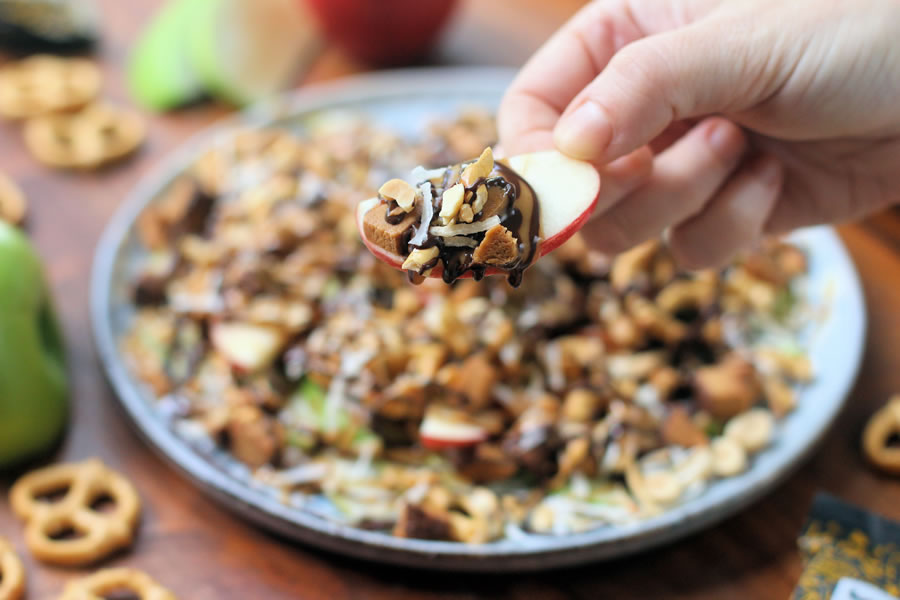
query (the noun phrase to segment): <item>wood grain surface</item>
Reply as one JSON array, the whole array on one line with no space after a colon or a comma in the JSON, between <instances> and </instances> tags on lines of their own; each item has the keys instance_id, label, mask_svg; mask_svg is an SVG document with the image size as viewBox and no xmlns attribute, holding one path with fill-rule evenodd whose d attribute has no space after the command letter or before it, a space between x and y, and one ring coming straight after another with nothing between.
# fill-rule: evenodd
<instances>
[{"instance_id":1,"label":"wood grain surface","mask_svg":"<svg viewBox=\"0 0 900 600\"><path fill-rule=\"evenodd\" d=\"M291 543L244 523L198 492L136 437L103 377L93 348L88 317L88 282L93 250L107 219L142 173L188 136L228 112L228 108L208 102L163 116L148 116L150 135L141 153L126 163L93 173L54 172L36 164L25 151L18 126L0 122L0 170L9 173L23 188L32 202L31 233L46 263L68 339L73 411L70 431L57 456L62 461L98 456L133 479L145 502L140 533L134 548L109 560L107 565L127 565L147 570L183 598L195 600L244 599L368 600L449 598L453 599L738 598L788 598L802 569L795 542L813 494L822 489L894 518L900 518L900 480L879 476L866 467L858 449L860 431L868 415L892 393L900 390L900 242L886 221L842 227L841 232L862 275L870 317L864 364L854 391L837 423L810 460L784 484L739 515L714 528L657 551L614 562L543 574L507 576L433 574L366 564ZM519 64L582 3L557 0L464 1L431 62L474 64ZM122 70L129 44L146 23L159 2L103 0L104 41L98 55L105 71L105 96L126 103ZM82 571L42 566L28 556L4 495L10 482L0 480L0 535L7 536L22 553L28 572L29 599L56 598L65 582ZM322 80L363 70L337 51L326 47L302 82Z\"/></svg>"}]
</instances>

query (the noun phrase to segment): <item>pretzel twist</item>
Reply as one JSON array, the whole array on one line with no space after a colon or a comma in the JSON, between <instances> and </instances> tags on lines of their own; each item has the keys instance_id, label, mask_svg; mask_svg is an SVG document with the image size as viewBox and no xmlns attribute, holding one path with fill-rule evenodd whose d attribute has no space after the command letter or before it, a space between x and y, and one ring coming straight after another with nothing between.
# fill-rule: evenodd
<instances>
[{"instance_id":1,"label":"pretzel twist","mask_svg":"<svg viewBox=\"0 0 900 600\"><path fill-rule=\"evenodd\" d=\"M0 537L0 600L18 600L23 597L25 586L25 575L24 568L21 561L15 552L14 548L4 539Z\"/></svg>"},{"instance_id":2,"label":"pretzel twist","mask_svg":"<svg viewBox=\"0 0 900 600\"><path fill-rule=\"evenodd\" d=\"M873 415L868 422L863 434L863 448L867 458L875 467L884 471L895 474L900 474L900 447L894 447L887 444L893 435L900 435L900 394L892 396L888 403Z\"/></svg>"},{"instance_id":3,"label":"pretzel twist","mask_svg":"<svg viewBox=\"0 0 900 600\"><path fill-rule=\"evenodd\" d=\"M131 543L139 517L140 499L131 483L97 459L90 459L83 462L55 465L26 474L13 485L10 494L11 506L16 515L25 521L25 542L30 551L40 560L54 564L76 566L92 563ZM98 512L91 507L93 503L107 495L115 504L110 512ZM68 490L59 502L51 503L38 499L42 496L63 489ZM70 539L53 539L54 535L69 529L73 530L80 536Z\"/></svg>"},{"instance_id":4,"label":"pretzel twist","mask_svg":"<svg viewBox=\"0 0 900 600\"><path fill-rule=\"evenodd\" d=\"M103 600L107 594L115 591L126 590L134 594L141 600L176 600L175 595L144 572L130 568L112 568L102 570L80 579L68 583L64 590L60 600Z\"/></svg>"},{"instance_id":5,"label":"pretzel twist","mask_svg":"<svg viewBox=\"0 0 900 600\"><path fill-rule=\"evenodd\" d=\"M50 115L29 120L24 127L24 136L26 145L35 158L49 166L59 168L84 169L95 168L122 158L134 151L145 138L145 125L136 113L106 104L94 104L76 113Z\"/></svg>"},{"instance_id":6,"label":"pretzel twist","mask_svg":"<svg viewBox=\"0 0 900 600\"><path fill-rule=\"evenodd\" d=\"M13 119L31 118L58 112L77 110L93 100L98 95L102 80L100 71L93 62L80 58L62 58L46 55L37 55L4 66L0 71L0 116Z\"/></svg>"}]
</instances>

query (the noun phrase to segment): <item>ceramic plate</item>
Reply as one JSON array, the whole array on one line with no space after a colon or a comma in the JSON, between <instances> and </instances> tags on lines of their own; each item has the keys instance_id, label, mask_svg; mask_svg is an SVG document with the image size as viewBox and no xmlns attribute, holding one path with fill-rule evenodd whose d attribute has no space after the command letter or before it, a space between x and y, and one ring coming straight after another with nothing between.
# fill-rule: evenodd
<instances>
[{"instance_id":1,"label":"ceramic plate","mask_svg":"<svg viewBox=\"0 0 900 600\"><path fill-rule=\"evenodd\" d=\"M647 521L561 537L530 536L474 546L459 543L404 539L331 522L304 510L285 505L264 488L250 482L246 469L220 449L190 443L176 434L153 405L151 393L130 372L116 347L132 315L128 282L140 249L133 226L139 213L177 173L181 172L216 136L239 124L298 126L326 110L362 111L380 124L413 135L430 119L454 114L462 107L476 104L495 109L513 73L506 70L443 69L379 73L306 88L269 104L261 105L197 136L140 182L110 221L97 250L93 272L91 305L94 334L103 365L123 407L150 445L206 492L243 517L299 541L357 557L414 567L492 572L543 569L622 556L675 540L719 521L749 505L789 475L817 444L839 411L854 378L862 354L866 313L857 274L839 238L829 227L799 231L793 238L808 249L812 265L807 289L810 302L825 309L808 343L817 378L800 395L797 409L779 424L773 444L755 457L749 470L741 475L712 483L700 496Z\"/></svg>"}]
</instances>

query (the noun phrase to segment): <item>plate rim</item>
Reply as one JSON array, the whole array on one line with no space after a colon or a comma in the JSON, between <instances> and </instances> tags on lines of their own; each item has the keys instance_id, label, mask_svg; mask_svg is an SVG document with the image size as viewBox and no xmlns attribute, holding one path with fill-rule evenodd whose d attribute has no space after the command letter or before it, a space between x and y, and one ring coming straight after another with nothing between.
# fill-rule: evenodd
<instances>
[{"instance_id":1,"label":"plate rim","mask_svg":"<svg viewBox=\"0 0 900 600\"><path fill-rule=\"evenodd\" d=\"M105 227L95 251L90 284L91 327L98 355L116 398L149 446L203 491L242 516L277 533L341 554L396 565L455 571L502 571L541 570L605 559L617 558L658 546L720 522L762 497L802 464L828 432L844 404L862 361L867 315L858 273L842 242L832 228L818 228L814 231L834 246L836 264L851 284L841 291L858 316L844 349L851 358L831 383L840 398L834 402L822 425L802 450L782 459L778 469L746 479L745 492L711 504L700 496L647 521L558 537L536 537L527 545L508 544L500 550L493 544L474 546L461 543L405 539L334 523L280 502L213 465L172 430L144 397L119 354L111 319L114 271L119 252L140 212L169 181L214 137L235 127L268 125L292 116L371 99L422 93L426 88L501 93L515 72L505 68L440 67L367 73L320 84L314 84L224 118L189 137L150 168L130 190Z\"/></svg>"}]
</instances>

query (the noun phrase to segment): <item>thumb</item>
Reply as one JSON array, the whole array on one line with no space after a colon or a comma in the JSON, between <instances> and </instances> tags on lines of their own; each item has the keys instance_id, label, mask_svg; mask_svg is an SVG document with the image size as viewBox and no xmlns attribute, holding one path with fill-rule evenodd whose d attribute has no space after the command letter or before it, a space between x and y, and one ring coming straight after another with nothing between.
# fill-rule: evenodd
<instances>
[{"instance_id":1,"label":"thumb","mask_svg":"<svg viewBox=\"0 0 900 600\"><path fill-rule=\"evenodd\" d=\"M674 121L713 114L724 114L748 108L765 97L764 84L770 84L774 77L765 77L768 61L760 59L755 65L749 57L754 54L749 37L713 21L703 21L680 29L643 38L622 48L595 79L580 92L563 113L554 129L554 142L562 152L584 160L609 162L650 142ZM752 45L765 43L757 36ZM757 54L766 58L772 49Z\"/></svg>"}]
</instances>

